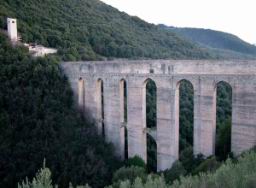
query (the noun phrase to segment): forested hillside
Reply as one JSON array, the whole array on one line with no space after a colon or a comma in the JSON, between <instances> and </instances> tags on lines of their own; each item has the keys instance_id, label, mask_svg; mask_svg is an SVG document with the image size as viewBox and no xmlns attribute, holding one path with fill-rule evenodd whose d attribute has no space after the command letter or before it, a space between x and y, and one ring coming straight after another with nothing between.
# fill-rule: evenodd
<instances>
[{"instance_id":1,"label":"forested hillside","mask_svg":"<svg viewBox=\"0 0 256 188\"><path fill-rule=\"evenodd\" d=\"M50 59L32 59L27 54L27 50L21 47L13 48L9 43L6 37L0 33L0 140L0 188L7 188L16 187L18 182L26 176L30 179L34 174L42 165L44 159L52 171L53 184L57 183L62 187L68 187L69 182L83 184L86 182L95 187L102 187L110 182L113 173L119 162L113 155L113 149L111 145L105 143L103 139L97 133L94 126L82 119L73 104L72 92L65 76L63 75L56 62Z\"/></svg>"},{"instance_id":2,"label":"forested hillside","mask_svg":"<svg viewBox=\"0 0 256 188\"><path fill-rule=\"evenodd\" d=\"M131 58L176 58L183 59L210 58L209 53L201 49L192 43L177 36L174 32L163 30L157 26L147 23L136 17L132 17L109 6L98 0L29 0L0 0L0 27L4 28L6 24L5 17L14 17L18 19L18 30L25 42L34 42L59 49L59 54L63 60L88 60L101 59L102 57Z\"/></svg>"},{"instance_id":3,"label":"forested hillside","mask_svg":"<svg viewBox=\"0 0 256 188\"><path fill-rule=\"evenodd\" d=\"M206 47L210 50L212 54L219 55L225 57L247 58L255 58L256 56L256 46L253 45L246 42L234 35L227 33L208 29L186 28L169 27L167 26L161 25L160 27L174 32L180 36L200 45Z\"/></svg>"}]
</instances>

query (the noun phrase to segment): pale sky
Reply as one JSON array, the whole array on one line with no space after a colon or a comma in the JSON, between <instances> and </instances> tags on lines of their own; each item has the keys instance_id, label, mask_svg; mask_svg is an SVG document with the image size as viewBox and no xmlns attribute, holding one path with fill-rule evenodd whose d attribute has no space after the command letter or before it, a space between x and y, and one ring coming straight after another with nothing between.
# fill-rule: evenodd
<instances>
[{"instance_id":1,"label":"pale sky","mask_svg":"<svg viewBox=\"0 0 256 188\"><path fill-rule=\"evenodd\" d=\"M247 42L256 44L256 0L101 0L104 2L129 14L130 15L137 16L146 21L151 23L158 24L162 23L170 26L183 27L192 27L212 29L231 33L236 35Z\"/></svg>"}]
</instances>

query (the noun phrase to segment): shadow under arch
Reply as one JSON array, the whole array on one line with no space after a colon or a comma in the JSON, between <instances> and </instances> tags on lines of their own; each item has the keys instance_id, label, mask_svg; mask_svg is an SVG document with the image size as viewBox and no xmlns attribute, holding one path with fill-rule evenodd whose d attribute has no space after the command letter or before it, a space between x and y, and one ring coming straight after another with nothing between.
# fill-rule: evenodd
<instances>
[{"instance_id":1,"label":"shadow under arch","mask_svg":"<svg viewBox=\"0 0 256 188\"><path fill-rule=\"evenodd\" d=\"M144 122L144 127L147 128L156 128L157 126L157 120L156 122L157 116L157 87L155 81L150 78L149 78L145 80L143 84L143 98L144 96L143 103L143 110L146 117L142 119L146 120Z\"/></svg>"},{"instance_id":2,"label":"shadow under arch","mask_svg":"<svg viewBox=\"0 0 256 188\"><path fill-rule=\"evenodd\" d=\"M97 124L98 129L98 133L101 135L105 136L104 118L104 86L103 79L99 78L97 79L96 88L96 96L97 100L96 98L97 106L97 114L98 126Z\"/></svg>"},{"instance_id":3,"label":"shadow under arch","mask_svg":"<svg viewBox=\"0 0 256 188\"><path fill-rule=\"evenodd\" d=\"M147 167L149 171L153 171L156 172L157 170L157 144L155 138L151 137L156 133L157 127L157 89L156 82L149 78L144 81L143 86L143 115L144 113L143 121L143 125L146 130L147 149Z\"/></svg>"},{"instance_id":4,"label":"shadow under arch","mask_svg":"<svg viewBox=\"0 0 256 188\"><path fill-rule=\"evenodd\" d=\"M148 171L158 172L157 171L157 143L155 139L149 134L147 134L147 167Z\"/></svg>"},{"instance_id":5,"label":"shadow under arch","mask_svg":"<svg viewBox=\"0 0 256 188\"><path fill-rule=\"evenodd\" d=\"M216 119L215 126L216 130L215 133L215 153L216 157L220 160L225 160L230 155L231 151L231 145L232 113L232 85L225 81L220 81L215 84L215 103L214 107L216 112Z\"/></svg>"},{"instance_id":6,"label":"shadow under arch","mask_svg":"<svg viewBox=\"0 0 256 188\"><path fill-rule=\"evenodd\" d=\"M128 139L127 122L127 114L128 110L127 95L127 83L125 79L123 78L119 81L119 85L120 103L120 119L121 125L120 136L121 140L120 141L124 149L123 153L124 157L124 159L128 159Z\"/></svg>"},{"instance_id":7,"label":"shadow under arch","mask_svg":"<svg viewBox=\"0 0 256 188\"><path fill-rule=\"evenodd\" d=\"M77 90L78 94L78 107L81 114L85 113L84 112L85 104L85 98L84 100L85 94L85 86L84 79L81 77L79 77L78 82L78 92Z\"/></svg>"},{"instance_id":8,"label":"shadow under arch","mask_svg":"<svg viewBox=\"0 0 256 188\"><path fill-rule=\"evenodd\" d=\"M194 136L194 88L193 83L186 79L182 79L177 83L176 88L176 102L178 103L176 106L176 112L179 118L178 117L179 135L179 153L182 154L182 151L188 150L192 150L193 146Z\"/></svg>"}]
</instances>

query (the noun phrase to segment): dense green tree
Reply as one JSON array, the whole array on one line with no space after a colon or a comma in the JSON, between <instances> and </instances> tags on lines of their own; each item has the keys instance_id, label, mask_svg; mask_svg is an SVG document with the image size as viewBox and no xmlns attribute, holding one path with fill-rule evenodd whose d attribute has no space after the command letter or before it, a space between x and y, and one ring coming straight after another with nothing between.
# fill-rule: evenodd
<instances>
[{"instance_id":1,"label":"dense green tree","mask_svg":"<svg viewBox=\"0 0 256 188\"><path fill-rule=\"evenodd\" d=\"M230 160L228 160L220 166L220 168L215 171L204 173L200 173L199 175L186 177L182 176L176 181L165 181L166 178L172 178L180 174L181 175L185 172L180 163L178 162L174 164L173 169L175 171L168 171L166 177L155 175L148 175L147 177L143 168L137 167L122 168L117 171L115 177L114 183L106 188L156 188L154 187L162 188L199 188L197 187L206 188L210 187L215 188L221 187L234 188L241 188L239 187L247 188L251 188L255 187L256 183L256 154L253 150L245 153L239 157L237 162L235 163ZM53 188L51 177L51 171L47 168L43 167L37 174L35 178L30 182L27 180L19 184L19 188ZM216 166L216 161L213 156L212 158L210 158L200 165L202 169L206 169L205 167L212 169L212 167ZM88 184L85 186L77 186L77 188L89 188ZM72 184L70 182L70 188L73 188Z\"/></svg>"},{"instance_id":2,"label":"dense green tree","mask_svg":"<svg viewBox=\"0 0 256 188\"><path fill-rule=\"evenodd\" d=\"M248 152L240 157L237 163L233 163L231 160L227 160L223 165L214 172L201 173L201 174L194 176L189 176L185 177L181 176L179 180L174 181L174 183L170 185L171 184L166 183L165 179L161 176L155 176L149 175L145 181L139 177L134 180L136 181L131 181L127 180L120 183L119 188L149 188L153 187L162 188L199 188L197 187L204 188L217 188L221 187L230 188L252 188L256 186L256 156L255 152ZM210 164L214 164L212 158L206 163ZM115 186L110 186L107 188L112 188Z\"/></svg>"},{"instance_id":3,"label":"dense green tree","mask_svg":"<svg viewBox=\"0 0 256 188\"><path fill-rule=\"evenodd\" d=\"M175 180L177 180L180 176L184 176L188 173L187 172L184 167L180 161L176 161L173 165L172 168L168 169L169 170L164 171L164 177L166 182L170 184Z\"/></svg>"},{"instance_id":4,"label":"dense green tree","mask_svg":"<svg viewBox=\"0 0 256 188\"><path fill-rule=\"evenodd\" d=\"M228 155L231 155L231 120L229 117L224 123L220 124L218 129L219 129L218 133L216 137L216 149L215 153L217 157L221 160L227 159Z\"/></svg>"},{"instance_id":5,"label":"dense green tree","mask_svg":"<svg viewBox=\"0 0 256 188\"><path fill-rule=\"evenodd\" d=\"M156 142L153 137L148 134L147 135L147 168L149 172L156 172L157 170L157 146Z\"/></svg>"},{"instance_id":6,"label":"dense green tree","mask_svg":"<svg viewBox=\"0 0 256 188\"><path fill-rule=\"evenodd\" d=\"M180 153L185 149L189 147L193 146L193 135L194 129L193 131L194 113L194 90L192 85L189 81L185 80L180 81L179 90L180 96L179 101L180 107L179 105L180 110L179 117L179 125L180 123L179 130L179 149Z\"/></svg>"},{"instance_id":7,"label":"dense green tree","mask_svg":"<svg viewBox=\"0 0 256 188\"><path fill-rule=\"evenodd\" d=\"M217 161L215 157L209 157L209 158L203 161L203 162L193 169L192 174L198 174L204 172L213 172L217 169L219 168L220 164L221 163Z\"/></svg>"},{"instance_id":8,"label":"dense green tree","mask_svg":"<svg viewBox=\"0 0 256 188\"><path fill-rule=\"evenodd\" d=\"M179 160L180 161L187 172L190 173L199 165L204 161L202 160L204 160L202 155L197 155L196 157L193 153L193 149L192 147L188 147L185 149L180 153Z\"/></svg>"},{"instance_id":9,"label":"dense green tree","mask_svg":"<svg viewBox=\"0 0 256 188\"><path fill-rule=\"evenodd\" d=\"M137 156L132 157L127 160L125 164L126 164L127 167L136 166L136 167L140 167L146 169L146 165L142 158L140 158L140 157L136 155Z\"/></svg>"},{"instance_id":10,"label":"dense green tree","mask_svg":"<svg viewBox=\"0 0 256 188\"><path fill-rule=\"evenodd\" d=\"M157 119L156 109L157 111L157 100L156 102L157 96L157 88L155 82L153 80L149 79L147 82L146 87L146 118L147 128L156 128L157 126L156 117Z\"/></svg>"},{"instance_id":11,"label":"dense green tree","mask_svg":"<svg viewBox=\"0 0 256 188\"><path fill-rule=\"evenodd\" d=\"M143 180L146 176L146 170L144 168L135 166L130 166L132 167L123 167L119 169L114 173L112 182L115 183L120 183L120 181L130 180L132 182L138 177L142 178Z\"/></svg>"},{"instance_id":12,"label":"dense green tree","mask_svg":"<svg viewBox=\"0 0 256 188\"><path fill-rule=\"evenodd\" d=\"M217 84L216 93L217 91L217 107L216 136L216 142L215 153L219 160L224 160L230 155L231 149L231 127L232 107L232 89L230 85L229 85L225 82L221 82Z\"/></svg>"},{"instance_id":13,"label":"dense green tree","mask_svg":"<svg viewBox=\"0 0 256 188\"><path fill-rule=\"evenodd\" d=\"M119 162L113 155L113 147L105 143L102 138L98 136L94 126L86 122L74 108L72 92L67 80L54 60L50 58L45 58L33 59L27 55L27 49L20 47L13 48L4 35L0 33L0 136L0 187L15 187L20 180L27 176L30 179L41 165L44 158L46 159L47 165L52 171L53 184L58 183L60 187L68 187L70 180L74 185L88 183L94 187L102 187L110 182L112 174Z\"/></svg>"}]
</instances>

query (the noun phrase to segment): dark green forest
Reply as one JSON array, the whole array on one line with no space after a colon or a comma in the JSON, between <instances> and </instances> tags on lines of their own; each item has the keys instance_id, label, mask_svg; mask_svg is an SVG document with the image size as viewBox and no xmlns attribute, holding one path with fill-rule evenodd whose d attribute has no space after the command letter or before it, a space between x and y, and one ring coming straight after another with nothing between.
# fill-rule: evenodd
<instances>
[{"instance_id":1,"label":"dark green forest","mask_svg":"<svg viewBox=\"0 0 256 188\"><path fill-rule=\"evenodd\" d=\"M113 149L112 145L106 144L102 138L98 136L94 126L86 122L77 112L74 107L72 92L66 78L59 68L57 62L49 58L45 58L33 59L28 56L27 49L21 47L13 48L3 34L0 34L0 137L0 188L16 187L18 181L27 176L31 178L42 165L44 158L47 165L52 171L53 182L58 183L60 187L67 187L70 181L75 185L88 183L94 187L102 187L110 183L113 171L119 166L119 162L113 155Z\"/></svg>"},{"instance_id":2,"label":"dark green forest","mask_svg":"<svg viewBox=\"0 0 256 188\"><path fill-rule=\"evenodd\" d=\"M6 17L14 17L18 19L18 30L24 42L31 42L40 44L51 47L57 48L61 59L65 61L84 60L91 60L107 58L153 58L158 59L160 58L189 59L210 58L210 54L196 45L178 36L173 32L164 30L156 25L150 24L136 17L132 17L112 7L105 4L98 0L29 0L0 0L0 28L4 28L6 24Z\"/></svg>"}]
</instances>

